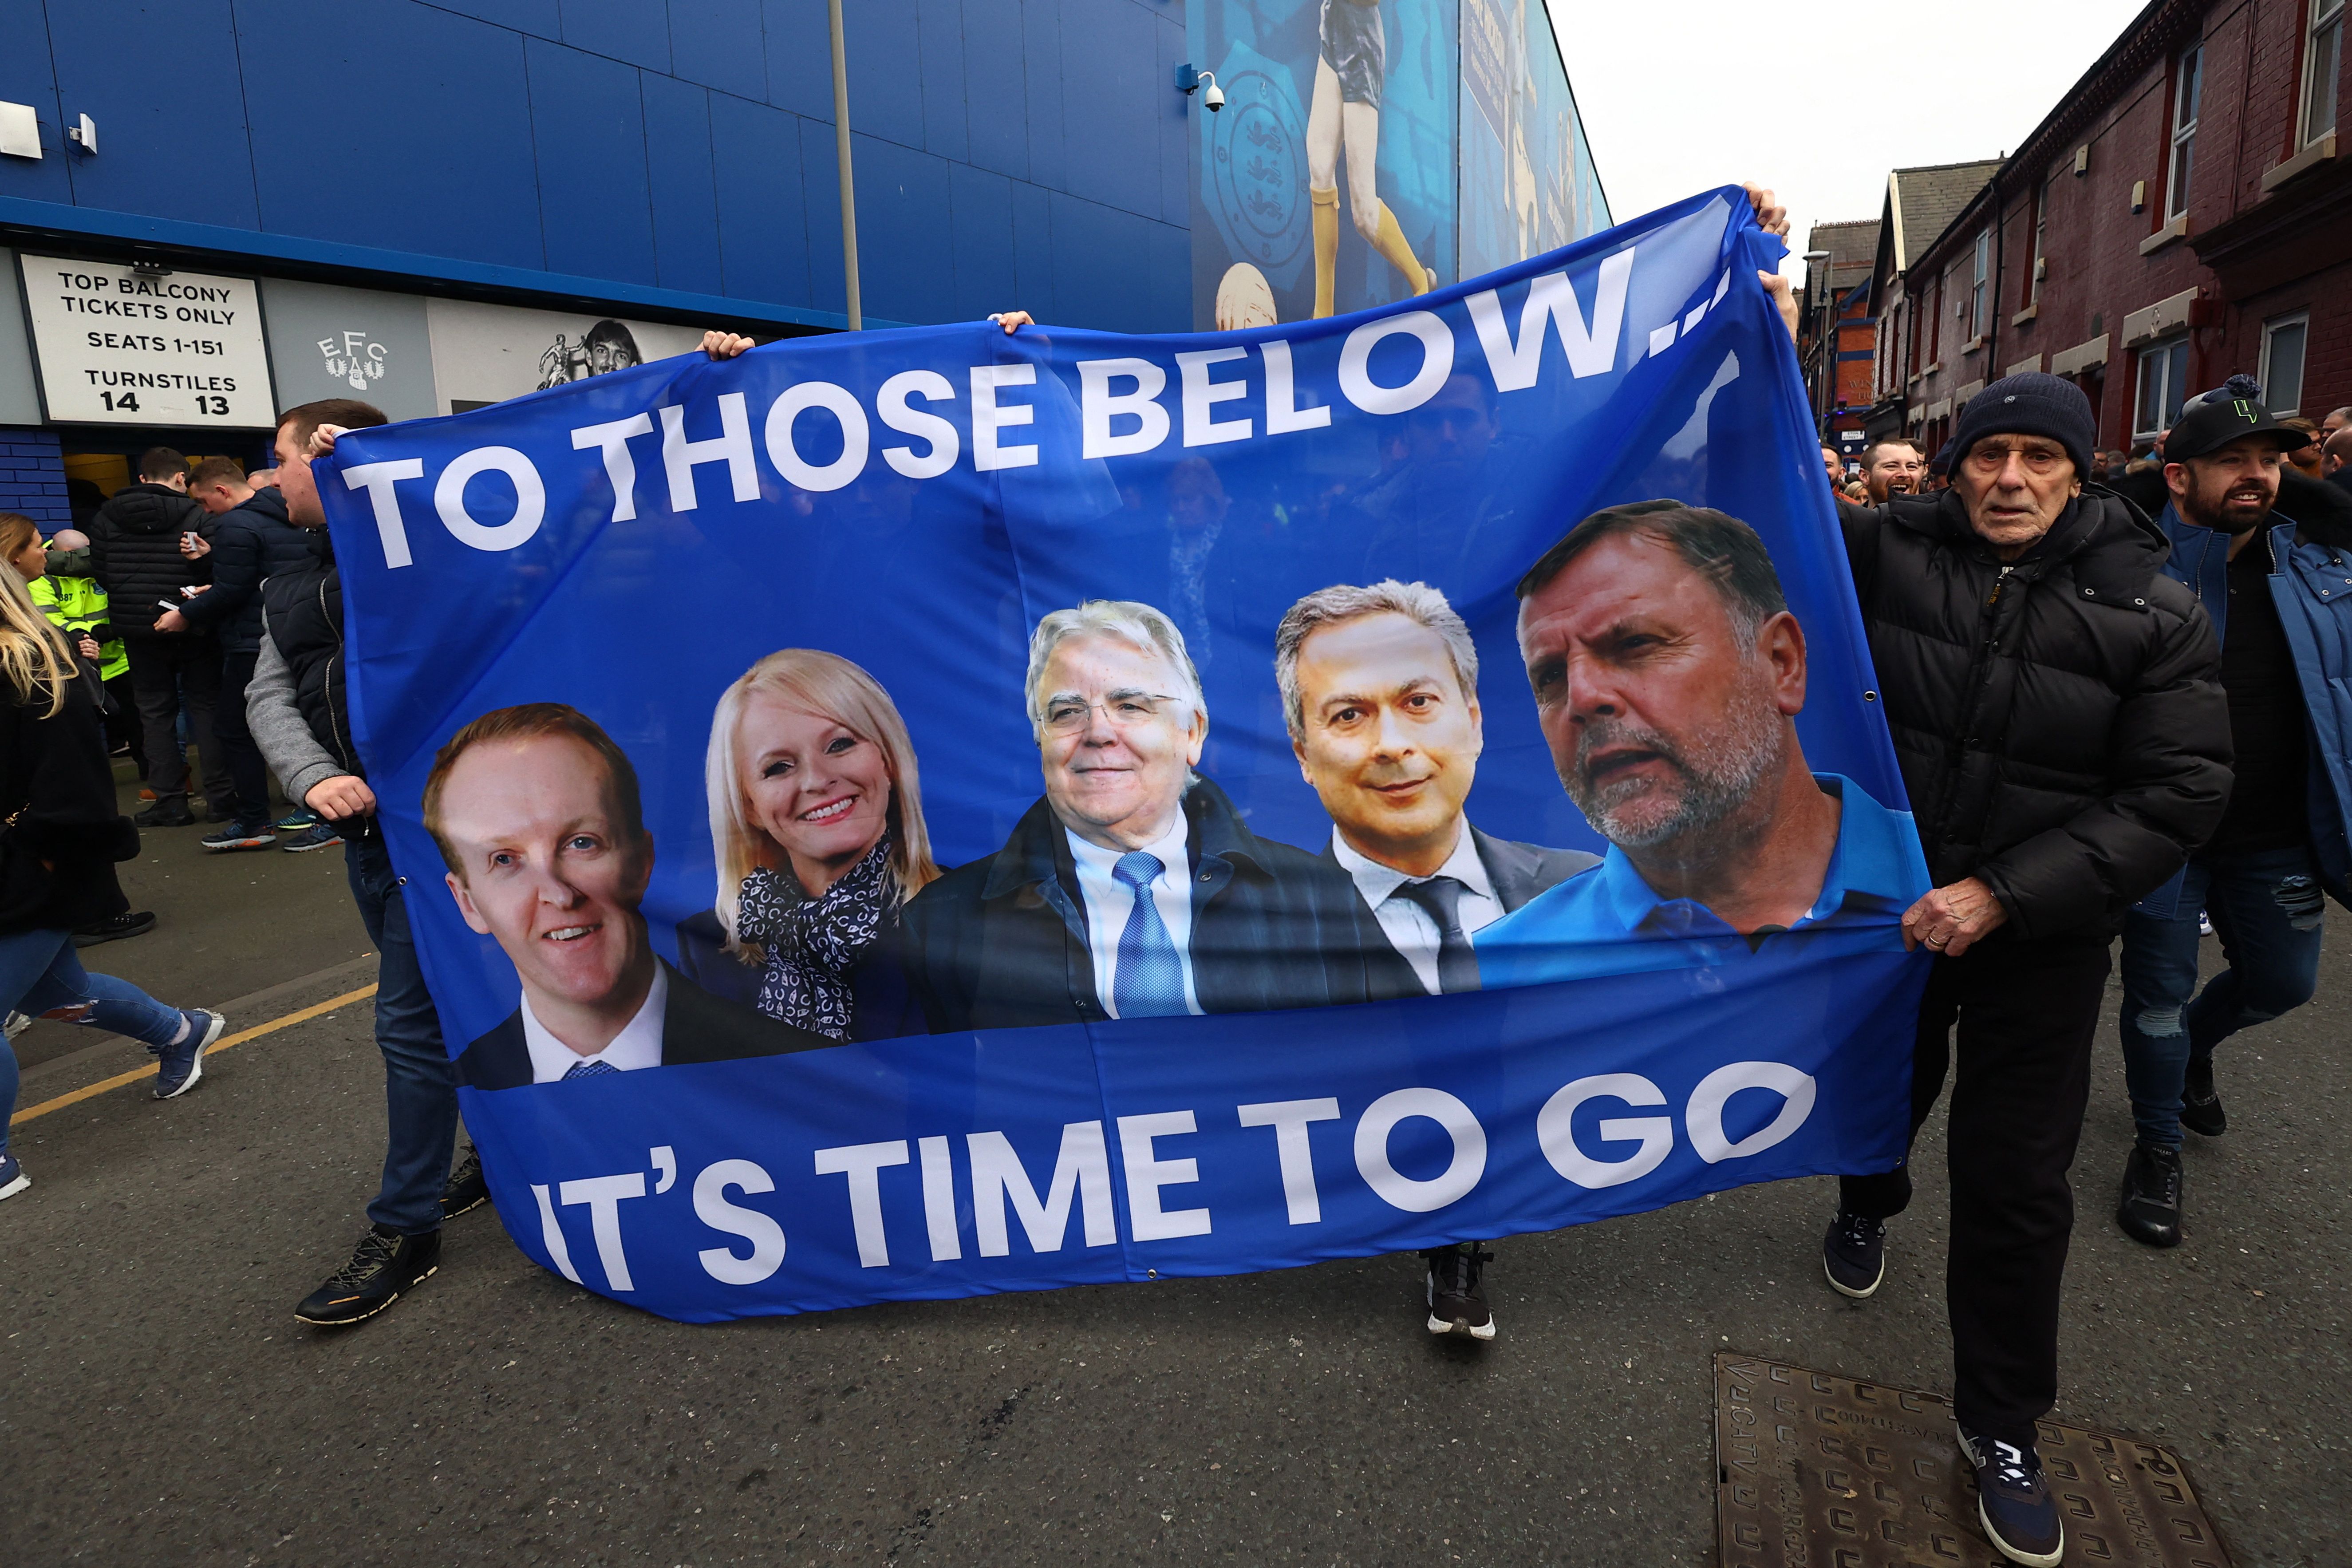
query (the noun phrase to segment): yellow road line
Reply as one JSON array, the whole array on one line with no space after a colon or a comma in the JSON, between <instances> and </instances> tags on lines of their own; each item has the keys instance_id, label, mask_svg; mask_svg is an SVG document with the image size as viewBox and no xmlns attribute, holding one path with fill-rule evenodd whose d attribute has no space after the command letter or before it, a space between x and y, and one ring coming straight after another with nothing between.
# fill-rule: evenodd
<instances>
[{"instance_id":1,"label":"yellow road line","mask_svg":"<svg viewBox=\"0 0 2352 1568\"><path fill-rule=\"evenodd\" d=\"M255 1039L373 995L378 988L373 984L225 1037L205 1052L207 1058L237 1044ZM16 1112L11 1125L59 1110L135 1081L154 1078L158 1069L152 1066L124 1072Z\"/></svg>"}]
</instances>

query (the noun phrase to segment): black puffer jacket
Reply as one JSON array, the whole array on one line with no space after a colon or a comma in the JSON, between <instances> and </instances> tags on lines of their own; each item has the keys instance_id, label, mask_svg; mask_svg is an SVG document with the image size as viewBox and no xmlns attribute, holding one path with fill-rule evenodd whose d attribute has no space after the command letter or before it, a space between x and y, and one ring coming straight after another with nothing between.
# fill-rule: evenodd
<instances>
[{"instance_id":1,"label":"black puffer jacket","mask_svg":"<svg viewBox=\"0 0 2352 1568\"><path fill-rule=\"evenodd\" d=\"M94 516L89 526L93 575L109 595L111 623L118 633L139 637L164 635L152 632L160 601L181 603L181 586L205 584L213 580L210 556L192 561L180 552L182 534L193 531L210 541L216 532L215 521L194 499L163 485L142 482L119 489Z\"/></svg>"},{"instance_id":2,"label":"black puffer jacket","mask_svg":"<svg viewBox=\"0 0 2352 1568\"><path fill-rule=\"evenodd\" d=\"M313 740L344 773L364 777L348 720L343 673L343 621L339 574L327 533L322 529L314 534L319 554L309 566L272 574L261 588L266 630L290 676L294 704ZM304 793L319 780L307 777L299 781ZM298 781L287 779L289 792Z\"/></svg>"},{"instance_id":3,"label":"black puffer jacket","mask_svg":"<svg viewBox=\"0 0 2352 1568\"><path fill-rule=\"evenodd\" d=\"M311 570L320 561L324 532L303 530L289 522L284 500L275 488L263 488L240 507L219 516L213 537L214 550L205 560L212 569L213 587L188 603L183 616L193 626L218 637L225 649L242 652L257 651L262 625L261 583L271 575Z\"/></svg>"},{"instance_id":4,"label":"black puffer jacket","mask_svg":"<svg viewBox=\"0 0 2352 1568\"><path fill-rule=\"evenodd\" d=\"M1971 529L1957 493L1841 510L1847 548L1892 733L1932 877L1938 886L1976 875L2001 900L2015 940L2113 932L2130 906L2167 880L2220 822L2231 785L2230 720L2219 679L2219 647L2204 612L2184 587L2159 574L2169 551L2160 532L2137 510L2104 489L2087 489L2033 550L2006 569Z\"/></svg>"},{"instance_id":5,"label":"black puffer jacket","mask_svg":"<svg viewBox=\"0 0 2352 1568\"><path fill-rule=\"evenodd\" d=\"M36 930L68 930L112 918L129 909L116 879L113 863L138 854L139 837L131 821L120 813L92 674L70 681L62 710L48 716L46 697L28 702L0 682L0 819L14 819L0 837L0 935Z\"/></svg>"}]
</instances>

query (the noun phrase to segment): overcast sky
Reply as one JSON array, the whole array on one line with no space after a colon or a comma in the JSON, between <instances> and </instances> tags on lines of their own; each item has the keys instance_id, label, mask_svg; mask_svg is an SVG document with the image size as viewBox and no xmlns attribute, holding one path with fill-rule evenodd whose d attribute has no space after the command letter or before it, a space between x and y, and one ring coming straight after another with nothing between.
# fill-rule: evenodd
<instances>
[{"instance_id":1,"label":"overcast sky","mask_svg":"<svg viewBox=\"0 0 2352 1568\"><path fill-rule=\"evenodd\" d=\"M1984 159L2014 150L2143 7L2146 0L1829 0L1793 5L1698 0L1654 6L1622 0L1547 0L1593 156L1615 217L1622 221L1704 189L1748 179L1773 186L1791 214L1790 276L1801 278L1805 233L1811 223L1879 216L1889 168Z\"/></svg>"}]
</instances>

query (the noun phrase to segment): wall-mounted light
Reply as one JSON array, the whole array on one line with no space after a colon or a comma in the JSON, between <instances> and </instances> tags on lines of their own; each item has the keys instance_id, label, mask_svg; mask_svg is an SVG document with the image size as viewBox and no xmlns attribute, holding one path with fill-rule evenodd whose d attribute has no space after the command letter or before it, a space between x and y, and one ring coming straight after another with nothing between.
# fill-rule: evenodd
<instances>
[{"instance_id":1,"label":"wall-mounted light","mask_svg":"<svg viewBox=\"0 0 2352 1568\"><path fill-rule=\"evenodd\" d=\"M0 102L0 154L37 161L43 156L37 111L32 105L11 102Z\"/></svg>"},{"instance_id":2,"label":"wall-mounted light","mask_svg":"<svg viewBox=\"0 0 2352 1568\"><path fill-rule=\"evenodd\" d=\"M68 128L67 134L68 141L77 144L85 154L93 155L98 152L96 124L87 113L78 116L78 123Z\"/></svg>"},{"instance_id":3,"label":"wall-mounted light","mask_svg":"<svg viewBox=\"0 0 2352 1568\"><path fill-rule=\"evenodd\" d=\"M1205 88L1202 94L1202 102L1211 112L1221 110L1225 101L1225 96L1216 83L1213 72L1202 71L1187 63L1178 66L1176 72L1176 85L1179 90L1189 96Z\"/></svg>"}]
</instances>

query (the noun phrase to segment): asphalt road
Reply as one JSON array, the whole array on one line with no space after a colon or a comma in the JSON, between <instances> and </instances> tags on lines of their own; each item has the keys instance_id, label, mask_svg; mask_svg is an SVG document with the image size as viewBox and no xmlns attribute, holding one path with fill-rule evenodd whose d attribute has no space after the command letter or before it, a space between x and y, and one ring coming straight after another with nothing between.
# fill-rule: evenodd
<instances>
[{"instance_id":1,"label":"asphalt road","mask_svg":"<svg viewBox=\"0 0 2352 1568\"><path fill-rule=\"evenodd\" d=\"M381 1156L381 1074L362 1003L236 1047L185 1100L159 1105L134 1085L19 1125L15 1144L37 1184L0 1209L0 1564L1092 1563L1706 1564L1713 1561L1710 1352L1727 1346L1892 1383L1946 1389L1940 1149L1923 1150L1921 1196L1893 1233L1889 1284L1871 1303L1848 1305L1820 1280L1816 1247L1833 1199L1826 1179L1747 1190L1623 1221L1506 1243L1489 1275L1502 1337L1484 1349L1427 1340L1412 1263L1377 1258L1264 1275L888 1307L721 1326L677 1326L591 1295L523 1260L486 1208L450 1226L440 1275L378 1321L339 1333L297 1326L290 1307L348 1253ZM2347 1173L2335 1134L2352 1105L2344 1050L2352 924L2336 913L2320 999L2231 1047L2221 1069L2233 1130L2189 1151L2190 1240L2160 1255L2124 1239L2108 1216L2130 1130L2110 1027L2078 1172L2081 1212L2064 1322L2064 1418L2147 1434L2181 1452L2241 1564L2339 1563L2352 1482L2334 1394L2347 1384ZM269 991L244 1025L351 990L341 956L357 931L332 854L194 864L193 842L136 874L181 913L154 936L97 950L126 974L180 974L205 998ZM28 1082L27 1105L100 1075L103 1065L62 1060Z\"/></svg>"}]
</instances>

